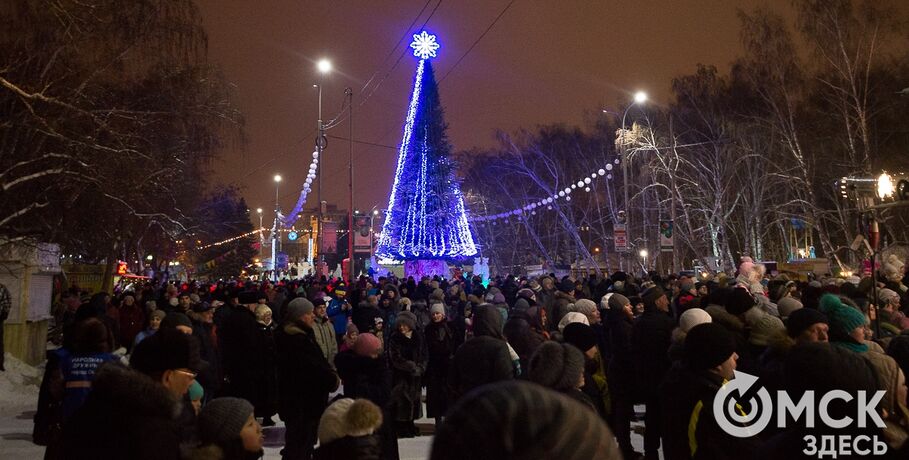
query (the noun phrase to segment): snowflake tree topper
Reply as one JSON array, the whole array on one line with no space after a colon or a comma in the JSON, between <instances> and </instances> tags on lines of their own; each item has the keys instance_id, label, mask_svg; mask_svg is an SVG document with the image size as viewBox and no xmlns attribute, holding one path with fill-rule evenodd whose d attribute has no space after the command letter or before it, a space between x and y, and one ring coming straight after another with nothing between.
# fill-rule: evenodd
<instances>
[{"instance_id":1,"label":"snowflake tree topper","mask_svg":"<svg viewBox=\"0 0 909 460\"><path fill-rule=\"evenodd\" d=\"M414 41L409 46L414 49L413 54L421 59L433 58L437 56L436 50L441 46L436 41L436 36L428 34L425 30L419 34L414 34L413 37Z\"/></svg>"}]
</instances>

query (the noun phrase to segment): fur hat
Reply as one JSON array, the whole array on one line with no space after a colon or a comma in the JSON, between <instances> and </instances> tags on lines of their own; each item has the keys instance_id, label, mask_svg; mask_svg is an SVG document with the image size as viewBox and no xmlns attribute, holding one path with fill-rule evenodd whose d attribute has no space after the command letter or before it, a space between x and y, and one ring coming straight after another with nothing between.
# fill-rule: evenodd
<instances>
[{"instance_id":1,"label":"fur hat","mask_svg":"<svg viewBox=\"0 0 909 460\"><path fill-rule=\"evenodd\" d=\"M445 313L445 309L444 304L440 303L434 303L430 308L430 313L433 314L438 312L444 315Z\"/></svg>"},{"instance_id":2,"label":"fur hat","mask_svg":"<svg viewBox=\"0 0 909 460\"><path fill-rule=\"evenodd\" d=\"M530 358L528 372L528 380L558 391L566 391L576 388L584 371L584 356L577 348L572 345L551 341L547 341L540 345Z\"/></svg>"},{"instance_id":3,"label":"fur hat","mask_svg":"<svg viewBox=\"0 0 909 460\"><path fill-rule=\"evenodd\" d=\"M158 320L162 320L166 317L166 313L162 310L155 310L150 313L150 319L153 318L157 318Z\"/></svg>"},{"instance_id":4,"label":"fur hat","mask_svg":"<svg viewBox=\"0 0 909 460\"><path fill-rule=\"evenodd\" d=\"M296 321L303 315L311 312L314 310L314 306L310 301L303 297L297 297L289 302L285 310L285 319L289 321Z\"/></svg>"},{"instance_id":5,"label":"fur hat","mask_svg":"<svg viewBox=\"0 0 909 460\"><path fill-rule=\"evenodd\" d=\"M609 295L607 302L607 305L610 310L620 311L624 309L625 306L630 304L630 300L625 296L617 293L614 293Z\"/></svg>"},{"instance_id":6,"label":"fur hat","mask_svg":"<svg viewBox=\"0 0 909 460\"><path fill-rule=\"evenodd\" d=\"M780 298L777 304L780 315L783 319L787 318L796 310L803 308L803 304L797 299L791 296L786 296L781 298Z\"/></svg>"},{"instance_id":7,"label":"fur hat","mask_svg":"<svg viewBox=\"0 0 909 460\"><path fill-rule=\"evenodd\" d=\"M583 352L589 350L597 345L597 339L595 331L588 325L583 323L571 323L566 325L563 331L563 337L565 342L573 345Z\"/></svg>"},{"instance_id":8,"label":"fur hat","mask_svg":"<svg viewBox=\"0 0 909 460\"><path fill-rule=\"evenodd\" d=\"M567 325L574 323L581 323L589 326L589 321L586 315L578 312L573 311L566 314L560 321L558 325L559 332L563 332Z\"/></svg>"},{"instance_id":9,"label":"fur hat","mask_svg":"<svg viewBox=\"0 0 909 460\"><path fill-rule=\"evenodd\" d=\"M756 300L751 293L746 288L736 287L731 291L726 299L725 307L728 313L735 315L740 315L745 313L757 304Z\"/></svg>"},{"instance_id":10,"label":"fur hat","mask_svg":"<svg viewBox=\"0 0 909 460\"><path fill-rule=\"evenodd\" d=\"M377 405L366 399L357 399L343 398L337 400L326 408L321 417L318 428L318 438L321 445L329 444L334 441L348 436L359 437L373 434L382 424L382 411Z\"/></svg>"},{"instance_id":11,"label":"fur hat","mask_svg":"<svg viewBox=\"0 0 909 460\"><path fill-rule=\"evenodd\" d=\"M759 309L751 309L745 315L746 321L751 328L748 340L752 345L759 346L768 346L772 339L777 336L785 330L785 325L779 318Z\"/></svg>"},{"instance_id":12,"label":"fur hat","mask_svg":"<svg viewBox=\"0 0 909 460\"><path fill-rule=\"evenodd\" d=\"M254 406L244 399L232 397L224 397L214 399L205 405L199 415L198 422L199 437L203 443L226 444L235 439L239 439L242 429L254 412Z\"/></svg>"},{"instance_id":13,"label":"fur hat","mask_svg":"<svg viewBox=\"0 0 909 460\"><path fill-rule=\"evenodd\" d=\"M381 349L381 341L374 334L366 332L367 333L360 333L352 348L355 354L360 356L369 357Z\"/></svg>"},{"instance_id":14,"label":"fur hat","mask_svg":"<svg viewBox=\"0 0 909 460\"><path fill-rule=\"evenodd\" d=\"M826 315L817 310L809 308L799 308L790 313L786 319L786 327L788 335L793 338L797 337L814 324L821 323L828 324L828 319Z\"/></svg>"},{"instance_id":15,"label":"fur hat","mask_svg":"<svg viewBox=\"0 0 909 460\"><path fill-rule=\"evenodd\" d=\"M735 340L731 333L723 326L715 323L704 323L694 327L687 333L684 344L685 354L685 365L692 370L705 370L713 368L723 363L732 356L735 351Z\"/></svg>"},{"instance_id":16,"label":"fur hat","mask_svg":"<svg viewBox=\"0 0 909 460\"><path fill-rule=\"evenodd\" d=\"M681 314L679 320L679 327L686 333L699 324L709 323L713 322L711 316L704 310L700 308L690 308Z\"/></svg>"},{"instance_id":17,"label":"fur hat","mask_svg":"<svg viewBox=\"0 0 909 460\"><path fill-rule=\"evenodd\" d=\"M575 291L576 287L574 282L570 278L566 278L558 284L558 288L560 292L566 293L570 293Z\"/></svg>"},{"instance_id":18,"label":"fur hat","mask_svg":"<svg viewBox=\"0 0 909 460\"><path fill-rule=\"evenodd\" d=\"M131 367L147 375L153 376L168 370L181 369L188 369L197 372L201 367L201 361L198 346L198 340L194 337L175 330L162 330L140 342L133 350L130 361Z\"/></svg>"},{"instance_id":19,"label":"fur hat","mask_svg":"<svg viewBox=\"0 0 909 460\"><path fill-rule=\"evenodd\" d=\"M411 312L407 311L399 312L396 318L395 325L407 325L412 330L416 330L417 319L415 315Z\"/></svg>"},{"instance_id":20,"label":"fur hat","mask_svg":"<svg viewBox=\"0 0 909 460\"><path fill-rule=\"evenodd\" d=\"M832 335L836 337L846 337L850 335L852 331L866 323L866 319L863 313L857 309L846 305L834 294L824 294L820 300L820 311L827 316Z\"/></svg>"},{"instance_id":21,"label":"fur hat","mask_svg":"<svg viewBox=\"0 0 909 460\"><path fill-rule=\"evenodd\" d=\"M890 254L882 266L882 272L887 280L895 282L899 282L903 276L901 272L904 264L895 254Z\"/></svg>"},{"instance_id":22,"label":"fur hat","mask_svg":"<svg viewBox=\"0 0 909 460\"><path fill-rule=\"evenodd\" d=\"M429 300L436 300L443 301L445 297L444 291L439 288L435 288L430 295Z\"/></svg>"}]
</instances>

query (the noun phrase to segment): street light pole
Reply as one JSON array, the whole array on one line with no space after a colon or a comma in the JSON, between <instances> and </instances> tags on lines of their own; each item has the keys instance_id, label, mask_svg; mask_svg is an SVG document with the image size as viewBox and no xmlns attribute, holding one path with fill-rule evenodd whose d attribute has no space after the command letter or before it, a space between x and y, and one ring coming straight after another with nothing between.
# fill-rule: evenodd
<instances>
[{"instance_id":1,"label":"street light pole","mask_svg":"<svg viewBox=\"0 0 909 460\"><path fill-rule=\"evenodd\" d=\"M638 91L634 96L634 101L625 108L621 123L621 127L622 137L620 147L623 175L623 189L625 214L626 236L626 242L634 242L631 233L631 227L632 227L629 191L628 171L630 162L628 157L626 137L625 121L630 108L636 105L643 104L647 99L647 95L642 91ZM629 247L627 253L628 253L629 269L631 269L631 261L634 256L630 256L631 252Z\"/></svg>"},{"instance_id":2,"label":"street light pole","mask_svg":"<svg viewBox=\"0 0 909 460\"><path fill-rule=\"evenodd\" d=\"M272 237L272 258L273 280L276 284L278 280L277 244L278 246L279 218L279 185L282 179L280 175L276 174L274 177L274 181L276 185L275 216Z\"/></svg>"},{"instance_id":3,"label":"street light pole","mask_svg":"<svg viewBox=\"0 0 909 460\"><path fill-rule=\"evenodd\" d=\"M322 223L324 217L323 215L322 194L321 167L325 160L323 154L323 150L325 146L325 130L322 115L322 88L324 80L324 75L331 70L331 62L325 59L318 61L317 67L322 76L318 85L318 136L316 140L316 147L318 154L319 162L316 166L316 176L318 181L317 196L319 210L318 213L317 232L318 236L317 246L317 250L319 254L319 261L316 266L321 271L324 260L324 256L322 244L323 240Z\"/></svg>"},{"instance_id":4,"label":"street light pole","mask_svg":"<svg viewBox=\"0 0 909 460\"><path fill-rule=\"evenodd\" d=\"M352 109L353 111L352 100L353 96L351 87L346 87L345 92L348 98L349 122L349 160L348 164L349 172L349 201L348 224L348 254L349 258L348 271L348 283L352 286L354 274L355 259L353 249L353 240L354 236L353 221L353 162L352 158L353 148L353 140Z\"/></svg>"}]
</instances>

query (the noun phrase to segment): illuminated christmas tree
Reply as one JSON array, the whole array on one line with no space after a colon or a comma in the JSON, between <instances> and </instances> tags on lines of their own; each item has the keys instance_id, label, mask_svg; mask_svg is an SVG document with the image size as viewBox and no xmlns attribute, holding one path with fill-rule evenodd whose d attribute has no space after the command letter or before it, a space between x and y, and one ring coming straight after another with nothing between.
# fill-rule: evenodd
<instances>
[{"instance_id":1,"label":"illuminated christmas tree","mask_svg":"<svg viewBox=\"0 0 909 460\"><path fill-rule=\"evenodd\" d=\"M405 123L394 180L385 220L377 247L377 254L382 257L405 261L428 260L452 260L477 255L477 248L469 225L463 198L450 156L452 148L447 138L443 110L439 97L437 85L429 58L434 57L439 46L434 36L424 31L413 36L414 55L419 58L410 105Z\"/></svg>"}]
</instances>

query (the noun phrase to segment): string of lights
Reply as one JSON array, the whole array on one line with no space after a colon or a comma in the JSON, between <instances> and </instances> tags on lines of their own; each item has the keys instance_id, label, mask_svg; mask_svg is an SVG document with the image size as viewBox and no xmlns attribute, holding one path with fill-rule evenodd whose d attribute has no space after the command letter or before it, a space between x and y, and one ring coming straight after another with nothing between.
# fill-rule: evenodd
<instances>
[{"instance_id":1,"label":"string of lights","mask_svg":"<svg viewBox=\"0 0 909 460\"><path fill-rule=\"evenodd\" d=\"M319 152L315 150L312 154L312 160L304 185L297 202L291 212L288 216L284 223L285 228L289 228L293 226L300 217L302 209L305 204L308 195L311 191L311 185L315 179L317 166L319 161Z\"/></svg>"},{"instance_id":2,"label":"string of lights","mask_svg":"<svg viewBox=\"0 0 909 460\"><path fill-rule=\"evenodd\" d=\"M570 185L547 197L515 209L509 211L483 216L474 216L469 219L473 222L495 222L503 219L507 219L513 216L520 216L528 213L532 215L536 215L536 209L545 206L549 209L552 209L552 203L560 199L567 201L571 201L571 193L576 190L583 189L586 193L591 191L590 185L595 180L602 178L609 180L613 179L612 171L615 165L619 164L619 160L615 159L613 163L609 163L588 175L581 178Z\"/></svg>"}]
</instances>

